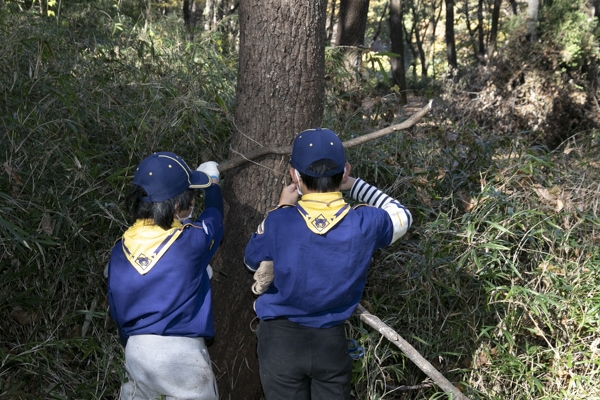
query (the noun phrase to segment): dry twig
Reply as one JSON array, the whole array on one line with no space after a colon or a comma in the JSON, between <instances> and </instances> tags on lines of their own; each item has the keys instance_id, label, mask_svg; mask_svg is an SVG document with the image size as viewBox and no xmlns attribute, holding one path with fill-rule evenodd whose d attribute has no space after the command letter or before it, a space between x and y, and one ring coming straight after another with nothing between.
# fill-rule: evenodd
<instances>
[{"instance_id":1,"label":"dry twig","mask_svg":"<svg viewBox=\"0 0 600 400\"><path fill-rule=\"evenodd\" d=\"M432 100L429 103L406 120L399 124L395 125L343 142L344 148L350 148L367 142L390 134L394 132L407 129L411 127L424 117L432 107ZM234 158L220 164L218 168L221 173L242 165L247 162L269 154L280 155L287 155L291 154L292 146L280 146L278 147L262 147L254 150L242 156Z\"/></svg>"},{"instance_id":2,"label":"dry twig","mask_svg":"<svg viewBox=\"0 0 600 400\"><path fill-rule=\"evenodd\" d=\"M360 303L355 310L355 315L358 315L362 321L372 327L394 344L430 378L443 390L452 394L454 399L465 400L470 400L428 362L419 352L395 331L383 322L376 316L367 311Z\"/></svg>"}]
</instances>

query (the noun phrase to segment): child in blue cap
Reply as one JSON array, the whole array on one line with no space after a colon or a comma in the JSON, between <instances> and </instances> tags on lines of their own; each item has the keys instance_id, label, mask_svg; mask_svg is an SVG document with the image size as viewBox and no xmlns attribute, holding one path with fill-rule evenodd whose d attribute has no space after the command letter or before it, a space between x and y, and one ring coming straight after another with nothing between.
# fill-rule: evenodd
<instances>
[{"instance_id":1,"label":"child in blue cap","mask_svg":"<svg viewBox=\"0 0 600 400\"><path fill-rule=\"evenodd\" d=\"M351 363L343 322L351 316L362 296L372 255L375 250L390 245L406 233L412 222L411 213L397 201L359 178L350 177L350 165L347 161L342 143L333 131L319 128L304 131L295 138L290 163L291 184L282 190L278 207L271 211L252 236L245 250L245 264L255 275L254 293L261 294L253 305L260 321L257 332L258 344L257 348L261 382L266 400L287 399L350 399ZM353 207L346 203L342 195L347 190L352 198L368 205Z\"/></svg>"},{"instance_id":2,"label":"child in blue cap","mask_svg":"<svg viewBox=\"0 0 600 400\"><path fill-rule=\"evenodd\" d=\"M132 224L112 248L107 270L110 313L118 326L121 342L125 348L125 366L129 382L122 384L120 399L154 399L162 395L167 399L217 400L218 396L216 383L205 341L214 336L210 278L212 273L209 263L223 238L223 200L218 182L219 174L217 163L211 161L202 164L193 172L182 158L171 152L156 152L142 161L135 172L132 190L125 202ZM204 211L194 220L192 214L195 200L194 189L204 189Z\"/></svg>"}]
</instances>

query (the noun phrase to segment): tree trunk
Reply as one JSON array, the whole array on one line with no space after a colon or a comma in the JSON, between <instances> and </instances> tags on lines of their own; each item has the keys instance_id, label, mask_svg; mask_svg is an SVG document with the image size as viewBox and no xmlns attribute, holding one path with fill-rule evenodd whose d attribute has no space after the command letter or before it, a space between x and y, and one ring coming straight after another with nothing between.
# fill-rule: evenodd
<instances>
[{"instance_id":1,"label":"tree trunk","mask_svg":"<svg viewBox=\"0 0 600 400\"><path fill-rule=\"evenodd\" d=\"M224 17L226 13L226 10L228 1L224 0L218 0L217 3L216 8L216 12L214 18L214 25L217 26Z\"/></svg>"},{"instance_id":2,"label":"tree trunk","mask_svg":"<svg viewBox=\"0 0 600 400\"><path fill-rule=\"evenodd\" d=\"M600 0L592 0L592 7L591 14L592 18L596 18L596 19L600 20Z\"/></svg>"},{"instance_id":3,"label":"tree trunk","mask_svg":"<svg viewBox=\"0 0 600 400\"><path fill-rule=\"evenodd\" d=\"M483 0L478 0L478 5L477 14L478 24L477 28L478 36L478 59L480 64L485 64L485 40L484 29L483 6Z\"/></svg>"},{"instance_id":4,"label":"tree trunk","mask_svg":"<svg viewBox=\"0 0 600 400\"><path fill-rule=\"evenodd\" d=\"M402 0L390 0L389 4L390 8L389 24L390 28L391 51L399 55L398 57L391 57L390 61L391 65L391 73L394 84L398 85L400 90L400 104L407 104L407 97L406 93L407 87L406 83L404 57L403 19Z\"/></svg>"},{"instance_id":5,"label":"tree trunk","mask_svg":"<svg viewBox=\"0 0 600 400\"><path fill-rule=\"evenodd\" d=\"M488 47L488 57L492 57L496 47L498 29L499 25L500 8L502 4L502 0L494 0L494 3L492 13L492 20L490 33L490 37Z\"/></svg>"},{"instance_id":6,"label":"tree trunk","mask_svg":"<svg viewBox=\"0 0 600 400\"><path fill-rule=\"evenodd\" d=\"M424 47L423 38L421 38L420 30L418 26L420 22L414 4L412 9L413 19L413 24L415 27L414 31L416 44L420 62L421 66L421 76L426 78L428 66L426 60L425 50Z\"/></svg>"},{"instance_id":7,"label":"tree trunk","mask_svg":"<svg viewBox=\"0 0 600 400\"><path fill-rule=\"evenodd\" d=\"M40 14L45 17L48 16L48 0L39 0L40 8Z\"/></svg>"},{"instance_id":8,"label":"tree trunk","mask_svg":"<svg viewBox=\"0 0 600 400\"><path fill-rule=\"evenodd\" d=\"M369 6L369 0L341 0L339 10L337 31L336 33L335 44L339 46L346 46L359 47L364 46L364 42L366 27L367 17ZM350 49L347 53L353 67L358 69L361 63L362 51L359 49Z\"/></svg>"},{"instance_id":9,"label":"tree trunk","mask_svg":"<svg viewBox=\"0 0 600 400\"><path fill-rule=\"evenodd\" d=\"M434 62L433 74L433 78L436 79L436 70L435 65L436 51L436 47L437 29L439 22L441 19L442 13L444 10L443 3L445 2L442 0L439 1L439 11L436 16L437 2L434 0L431 3L432 7L430 20L430 24L432 28L430 49L430 53L431 57Z\"/></svg>"},{"instance_id":10,"label":"tree trunk","mask_svg":"<svg viewBox=\"0 0 600 400\"><path fill-rule=\"evenodd\" d=\"M187 41L194 41L194 34L197 21L197 3L193 0L183 0L183 15L184 25L186 29L187 35Z\"/></svg>"},{"instance_id":11,"label":"tree trunk","mask_svg":"<svg viewBox=\"0 0 600 400\"><path fill-rule=\"evenodd\" d=\"M330 6L328 6L329 17L326 28L327 35L326 36L327 38L327 42L331 42L333 37L335 21L336 0L331 0Z\"/></svg>"},{"instance_id":12,"label":"tree trunk","mask_svg":"<svg viewBox=\"0 0 600 400\"><path fill-rule=\"evenodd\" d=\"M527 12L528 16L527 29L526 37L528 41L533 42L537 41L537 24L539 8L540 3L539 0L528 0L528 7Z\"/></svg>"},{"instance_id":13,"label":"tree trunk","mask_svg":"<svg viewBox=\"0 0 600 400\"><path fill-rule=\"evenodd\" d=\"M472 29L470 15L469 0L465 0L464 5L465 3L465 11L464 9L465 17L465 25L469 34L469 38L471 43L473 47L474 55L474 59L477 60L478 58L478 53L477 46L475 38L475 31Z\"/></svg>"},{"instance_id":14,"label":"tree trunk","mask_svg":"<svg viewBox=\"0 0 600 400\"><path fill-rule=\"evenodd\" d=\"M454 0L445 0L446 10L446 28L445 32L446 48L447 59L449 67L450 73L452 73L452 70L457 70L457 59L455 39L454 24Z\"/></svg>"},{"instance_id":15,"label":"tree trunk","mask_svg":"<svg viewBox=\"0 0 600 400\"><path fill-rule=\"evenodd\" d=\"M296 134L305 129L320 126L323 114L326 0L288 0L284 7L282 2L267 2L259 0L241 1L239 6L240 38L239 66L236 97L235 124L231 145L230 158L243 154L262 146L290 145ZM226 215L225 220L226 237L212 263L216 273L213 282L214 314L216 329L215 342L209 349L217 375L221 399L239 399L258 400L262 394L255 348L257 339L249 326L255 316L252 306L254 299L251 291L252 275L244 267L243 252L250 237L270 209L277 204L282 186L290 183L288 174L289 156L271 155L243 165L225 174L223 182Z\"/></svg>"},{"instance_id":16,"label":"tree trunk","mask_svg":"<svg viewBox=\"0 0 600 400\"><path fill-rule=\"evenodd\" d=\"M208 32L209 31L213 28L214 12L215 8L215 4L214 0L206 0L204 10L204 30Z\"/></svg>"},{"instance_id":17,"label":"tree trunk","mask_svg":"<svg viewBox=\"0 0 600 400\"><path fill-rule=\"evenodd\" d=\"M509 0L511 5L511 9L512 9L514 15L517 15L518 13L518 7L516 1L517 0Z\"/></svg>"},{"instance_id":18,"label":"tree trunk","mask_svg":"<svg viewBox=\"0 0 600 400\"><path fill-rule=\"evenodd\" d=\"M404 26L404 34L406 38L406 43L407 43L412 56L410 62L412 70L413 79L416 81L417 75L417 68L418 52L414 45L412 40L415 29L415 25L413 22L410 33L406 30L406 26Z\"/></svg>"}]
</instances>

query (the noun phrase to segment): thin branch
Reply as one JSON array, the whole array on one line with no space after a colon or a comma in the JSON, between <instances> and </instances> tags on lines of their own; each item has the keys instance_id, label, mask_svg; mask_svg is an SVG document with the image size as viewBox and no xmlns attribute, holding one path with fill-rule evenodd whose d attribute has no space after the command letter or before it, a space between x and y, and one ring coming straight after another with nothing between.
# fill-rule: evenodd
<instances>
[{"instance_id":1,"label":"thin branch","mask_svg":"<svg viewBox=\"0 0 600 400\"><path fill-rule=\"evenodd\" d=\"M344 148L350 148L401 130L405 130L413 126L427 114L432 107L432 100L429 103L406 120L399 124L395 125L343 142ZM221 173L240 166L248 162L269 154L280 155L287 155L291 154L292 146L279 146L277 147L262 147L249 152L246 154L221 163L218 168Z\"/></svg>"},{"instance_id":2,"label":"thin branch","mask_svg":"<svg viewBox=\"0 0 600 400\"><path fill-rule=\"evenodd\" d=\"M376 316L367 311L360 303L356 309L354 314L359 316L362 321L375 329L386 338L395 345L422 371L437 385L446 392L452 393L453 398L461 400L470 400L466 396L429 363L413 346L404 339L395 331L383 322Z\"/></svg>"},{"instance_id":3,"label":"thin branch","mask_svg":"<svg viewBox=\"0 0 600 400\"><path fill-rule=\"evenodd\" d=\"M406 392L414 390L420 390L432 387L434 385L431 383L421 383L423 384L414 385L392 386L394 385L385 384L385 390L389 392L390 394L396 391L402 392Z\"/></svg>"}]
</instances>

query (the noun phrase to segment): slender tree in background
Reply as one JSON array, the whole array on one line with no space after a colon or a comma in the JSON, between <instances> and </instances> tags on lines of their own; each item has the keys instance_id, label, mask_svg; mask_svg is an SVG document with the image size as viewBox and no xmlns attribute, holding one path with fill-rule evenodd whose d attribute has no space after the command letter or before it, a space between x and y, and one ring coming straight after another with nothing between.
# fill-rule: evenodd
<instances>
[{"instance_id":1,"label":"slender tree in background","mask_svg":"<svg viewBox=\"0 0 600 400\"><path fill-rule=\"evenodd\" d=\"M183 13L184 27L185 25L187 36L186 34L187 40L192 41L194 40L195 29L199 15L198 5L195 0L184 0L182 9Z\"/></svg>"},{"instance_id":2,"label":"slender tree in background","mask_svg":"<svg viewBox=\"0 0 600 400\"><path fill-rule=\"evenodd\" d=\"M496 47L497 38L498 32L500 11L502 3L502 0L494 0L493 8L492 13L492 20L489 38L488 49L488 58L492 57Z\"/></svg>"},{"instance_id":3,"label":"slender tree in background","mask_svg":"<svg viewBox=\"0 0 600 400\"><path fill-rule=\"evenodd\" d=\"M446 50L447 60L449 67L450 73L458 67L456 49L455 39L454 22L454 0L445 0L446 11L445 32Z\"/></svg>"},{"instance_id":4,"label":"slender tree in background","mask_svg":"<svg viewBox=\"0 0 600 400\"><path fill-rule=\"evenodd\" d=\"M434 45L434 39L436 35L437 26L441 17L443 9L443 0L432 0L430 1L407 1L407 5L412 17L412 23L410 40L408 40L409 46L413 41L413 37L416 45L416 49L421 68L421 76L426 77L429 72L429 68L430 64L429 59L433 59Z\"/></svg>"},{"instance_id":5,"label":"slender tree in background","mask_svg":"<svg viewBox=\"0 0 600 400\"><path fill-rule=\"evenodd\" d=\"M229 6L229 1L227 0L218 0L217 2L214 21L215 25L218 25L223 19L227 13Z\"/></svg>"},{"instance_id":6,"label":"slender tree in background","mask_svg":"<svg viewBox=\"0 0 600 400\"><path fill-rule=\"evenodd\" d=\"M592 0L592 5L591 15L597 19L598 20L600 20L600 0Z\"/></svg>"},{"instance_id":7,"label":"slender tree in background","mask_svg":"<svg viewBox=\"0 0 600 400\"><path fill-rule=\"evenodd\" d=\"M406 75L404 60L404 42L403 33L404 29L403 24L402 0L390 0L389 5L390 13L389 20L391 47L392 53L398 54L398 57L391 57L390 61L391 65L391 72L393 83L399 86L400 90L400 104L407 104L407 97L406 92L407 88L405 75Z\"/></svg>"},{"instance_id":8,"label":"slender tree in background","mask_svg":"<svg viewBox=\"0 0 600 400\"><path fill-rule=\"evenodd\" d=\"M378 22L374 33L370 41L370 44L372 51L381 51L385 48L381 44L380 38L379 37L381 33L382 23L387 13L388 5L389 7L389 2L385 2L384 7Z\"/></svg>"},{"instance_id":9,"label":"slender tree in background","mask_svg":"<svg viewBox=\"0 0 600 400\"><path fill-rule=\"evenodd\" d=\"M412 69L412 75L415 82L417 78L417 60L419 60L419 54L417 49L414 44L413 39L415 28L414 22L411 27L410 31L408 31L404 23L404 36L406 39L406 43L411 53L410 65L409 70Z\"/></svg>"},{"instance_id":10,"label":"slender tree in background","mask_svg":"<svg viewBox=\"0 0 600 400\"><path fill-rule=\"evenodd\" d=\"M336 0L331 0L331 3L329 4L327 9L329 14L328 17L328 21L326 26L327 38L328 43L332 40L334 31L335 19L336 4Z\"/></svg>"},{"instance_id":11,"label":"slender tree in background","mask_svg":"<svg viewBox=\"0 0 600 400\"><path fill-rule=\"evenodd\" d=\"M205 31L209 31L213 28L214 24L213 23L215 12L215 1L213 0L206 0L204 10L204 29Z\"/></svg>"},{"instance_id":12,"label":"slender tree in background","mask_svg":"<svg viewBox=\"0 0 600 400\"><path fill-rule=\"evenodd\" d=\"M464 0L464 10L465 24L469 37L470 44L472 45L475 60L479 59L478 58L478 48L477 43L475 39L475 30L472 28L470 14L471 10L469 4L469 0Z\"/></svg>"},{"instance_id":13,"label":"slender tree in background","mask_svg":"<svg viewBox=\"0 0 600 400\"><path fill-rule=\"evenodd\" d=\"M218 25L221 20L227 15L230 4L229 0L206 0L204 7L204 29L207 31L214 30Z\"/></svg>"},{"instance_id":14,"label":"slender tree in background","mask_svg":"<svg viewBox=\"0 0 600 400\"><path fill-rule=\"evenodd\" d=\"M483 7L483 0L478 0L477 15L478 24L477 27L477 35L478 39L477 52L477 58L480 64L485 64L486 60L485 43L484 24Z\"/></svg>"},{"instance_id":15,"label":"slender tree in background","mask_svg":"<svg viewBox=\"0 0 600 400\"><path fill-rule=\"evenodd\" d=\"M335 44L338 46L345 46L360 47L364 46L366 26L369 6L369 0L340 0L337 28L335 38ZM347 53L352 67L359 68L361 63L362 51L359 49L349 49Z\"/></svg>"},{"instance_id":16,"label":"slender tree in background","mask_svg":"<svg viewBox=\"0 0 600 400\"><path fill-rule=\"evenodd\" d=\"M423 35L420 26L422 24L422 20L420 15L418 12L417 7L413 5L412 9L411 7L412 13L414 30L413 31L416 45L421 67L421 77L427 77L428 64L425 53L425 50L423 40Z\"/></svg>"},{"instance_id":17,"label":"slender tree in background","mask_svg":"<svg viewBox=\"0 0 600 400\"><path fill-rule=\"evenodd\" d=\"M527 27L526 38L531 42L535 42L537 39L537 25L540 2L539 0L527 0L528 7L527 8L527 14L528 18Z\"/></svg>"},{"instance_id":18,"label":"slender tree in background","mask_svg":"<svg viewBox=\"0 0 600 400\"><path fill-rule=\"evenodd\" d=\"M290 145L297 133L305 129L319 126L322 121L324 102L324 64L326 0L290 0L286 3L255 0L240 1L239 11L240 29L240 45L236 105L234 120L235 124L229 158L233 158L263 146ZM250 162L226 173L223 180L226 215L225 224L227 235L213 263L216 273L213 283L214 315L216 327L215 344L209 348L218 379L222 399L258 400L262 392L258 372L255 348L256 338L250 327L255 315L252 306L254 299L251 291L252 275L244 268L243 253L248 240L270 208L277 204L280 192L285 184L289 184L288 157L272 155Z\"/></svg>"}]
</instances>

